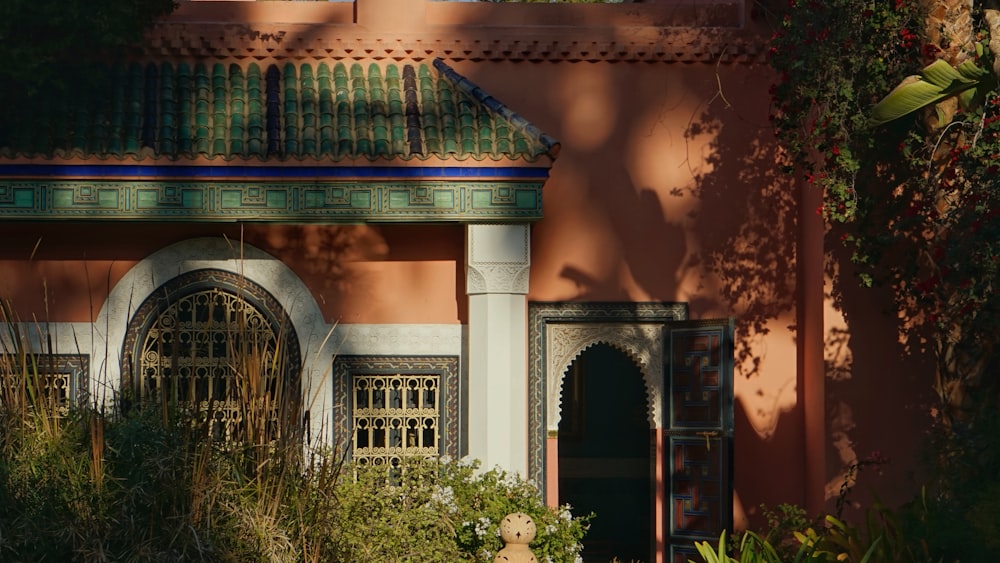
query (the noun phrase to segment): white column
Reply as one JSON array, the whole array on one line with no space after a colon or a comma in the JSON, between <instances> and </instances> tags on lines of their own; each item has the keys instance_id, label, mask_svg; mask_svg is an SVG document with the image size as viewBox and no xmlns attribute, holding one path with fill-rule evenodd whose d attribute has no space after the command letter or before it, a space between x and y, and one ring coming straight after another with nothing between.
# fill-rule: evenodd
<instances>
[{"instance_id":1,"label":"white column","mask_svg":"<svg viewBox=\"0 0 1000 563\"><path fill-rule=\"evenodd\" d=\"M468 420L469 455L482 461L485 469L497 466L526 476L528 443L527 426L528 417L527 356L527 298L530 257L529 227L525 225L468 225L467 230L467 291L469 295Z\"/></svg>"}]
</instances>

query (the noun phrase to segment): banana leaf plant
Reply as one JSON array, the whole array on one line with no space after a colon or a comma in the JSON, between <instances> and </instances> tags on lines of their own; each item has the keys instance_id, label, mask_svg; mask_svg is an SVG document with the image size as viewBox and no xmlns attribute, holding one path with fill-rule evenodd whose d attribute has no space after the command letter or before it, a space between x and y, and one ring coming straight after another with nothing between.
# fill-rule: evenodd
<instances>
[{"instance_id":1,"label":"banana leaf plant","mask_svg":"<svg viewBox=\"0 0 1000 563\"><path fill-rule=\"evenodd\" d=\"M993 73L968 60L954 67L942 59L938 59L920 71L918 75L909 76L874 107L869 118L869 125L873 127L887 123L925 107L933 105L953 96L957 96L960 107L966 110L977 107L983 103L987 94L997 88L997 80ZM951 119L939 112L939 123L944 126Z\"/></svg>"}]
</instances>

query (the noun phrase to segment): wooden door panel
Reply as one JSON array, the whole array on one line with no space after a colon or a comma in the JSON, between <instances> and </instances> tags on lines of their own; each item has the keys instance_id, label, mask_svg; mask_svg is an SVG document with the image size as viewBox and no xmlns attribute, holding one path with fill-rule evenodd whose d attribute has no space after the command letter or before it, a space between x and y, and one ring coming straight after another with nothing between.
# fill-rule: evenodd
<instances>
[{"instance_id":1,"label":"wooden door panel","mask_svg":"<svg viewBox=\"0 0 1000 563\"><path fill-rule=\"evenodd\" d=\"M663 520L672 553L682 553L696 541L717 539L723 530L731 530L732 518L733 348L733 322L729 320L668 323L666 364L664 368L666 395L666 417L664 463L668 497Z\"/></svg>"}]
</instances>

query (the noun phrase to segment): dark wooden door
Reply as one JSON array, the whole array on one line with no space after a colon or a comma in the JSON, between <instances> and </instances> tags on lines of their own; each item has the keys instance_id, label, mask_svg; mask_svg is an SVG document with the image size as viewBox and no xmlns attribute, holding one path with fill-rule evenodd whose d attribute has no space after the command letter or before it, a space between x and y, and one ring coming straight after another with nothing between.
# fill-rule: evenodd
<instances>
[{"instance_id":1,"label":"dark wooden door","mask_svg":"<svg viewBox=\"0 0 1000 563\"><path fill-rule=\"evenodd\" d=\"M732 319L719 321L676 322L667 324L664 413L664 478L667 486L664 518L665 534L670 547L670 562L685 562L696 553L693 547L695 541L718 539L722 529L731 530L732 518L733 364L733 323Z\"/></svg>"}]
</instances>

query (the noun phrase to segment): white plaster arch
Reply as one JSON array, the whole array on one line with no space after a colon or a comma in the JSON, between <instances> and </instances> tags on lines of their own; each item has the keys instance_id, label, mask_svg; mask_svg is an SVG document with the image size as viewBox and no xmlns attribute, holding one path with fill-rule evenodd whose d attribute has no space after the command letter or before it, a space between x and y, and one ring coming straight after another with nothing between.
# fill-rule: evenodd
<instances>
[{"instance_id":1,"label":"white plaster arch","mask_svg":"<svg viewBox=\"0 0 1000 563\"><path fill-rule=\"evenodd\" d=\"M175 277L195 270L214 269L238 274L267 290L280 304L290 319L298 337L303 367L304 408L313 410L312 423L319 424L326 419L330 394L328 377L335 344L330 328L310 291L298 276L277 258L251 245L219 237L206 237L186 240L168 246L149 255L129 270L110 292L93 325L91 344L91 368L90 387L91 397L102 403L108 401L121 382L120 361L124 339L129 323L139 307L153 291ZM313 428L313 436L321 437L323 428Z\"/></svg>"},{"instance_id":2,"label":"white plaster arch","mask_svg":"<svg viewBox=\"0 0 1000 563\"><path fill-rule=\"evenodd\" d=\"M548 433L557 432L561 416L562 389L566 371L577 357L596 344L605 343L627 354L640 367L648 397L647 414L651 428L662 428L663 368L663 325L658 323L627 324L613 323L562 324L552 323L545 326L547 343L545 368L546 378L546 424Z\"/></svg>"}]
</instances>

